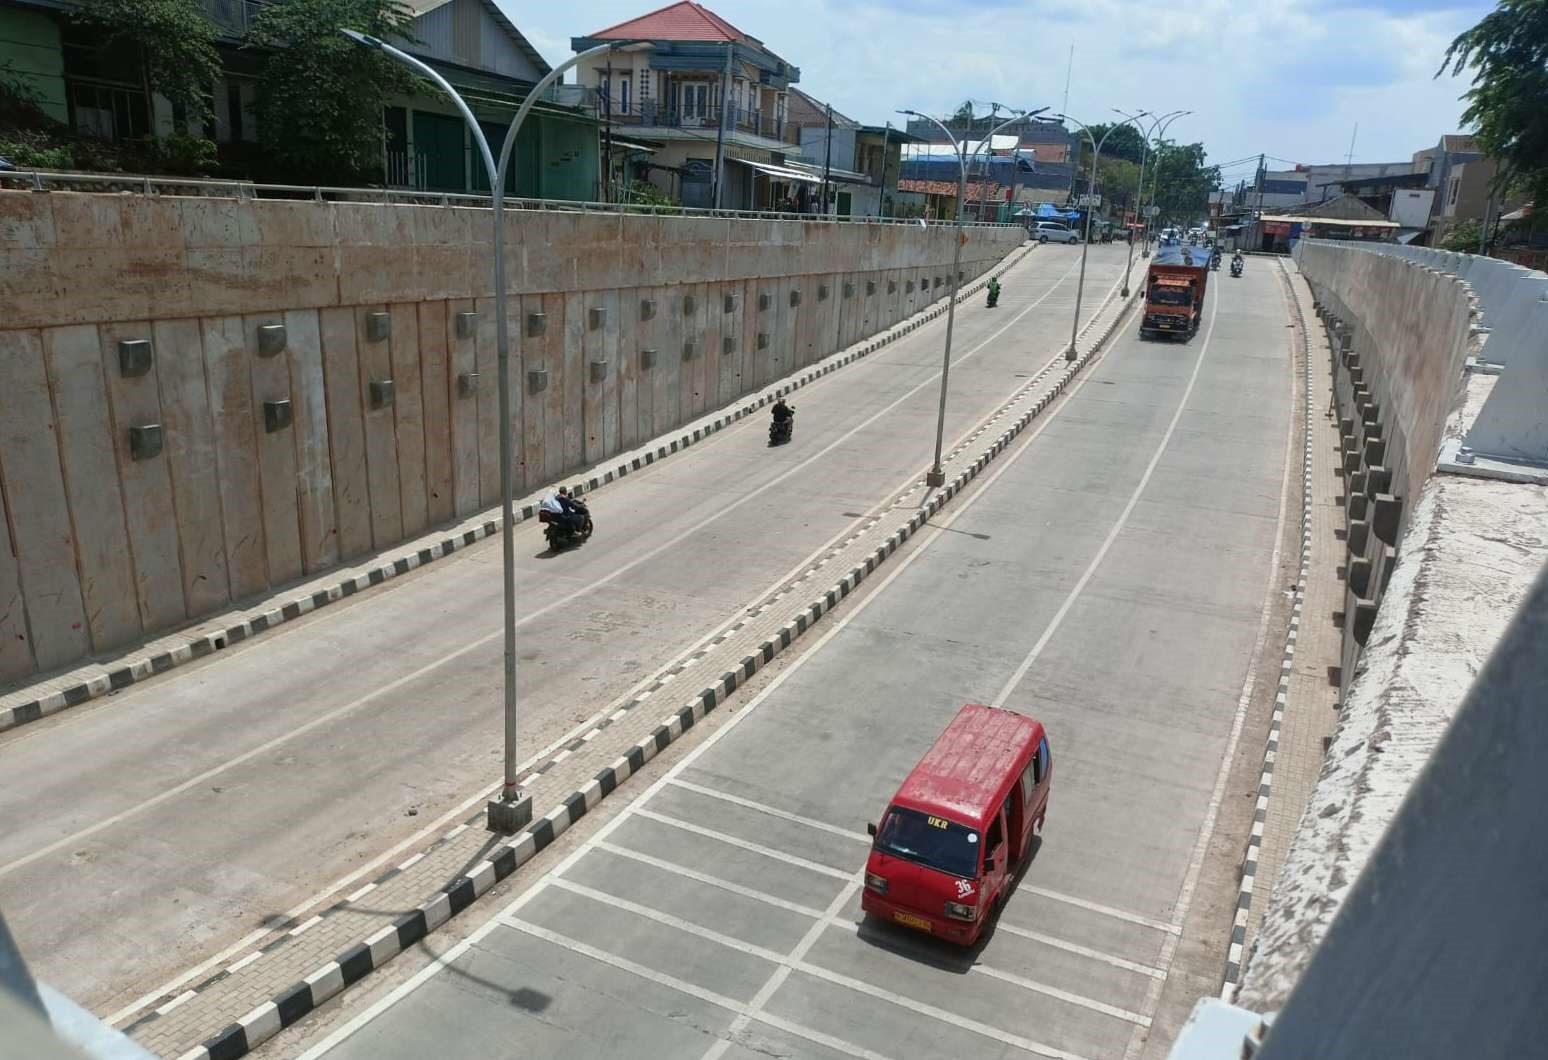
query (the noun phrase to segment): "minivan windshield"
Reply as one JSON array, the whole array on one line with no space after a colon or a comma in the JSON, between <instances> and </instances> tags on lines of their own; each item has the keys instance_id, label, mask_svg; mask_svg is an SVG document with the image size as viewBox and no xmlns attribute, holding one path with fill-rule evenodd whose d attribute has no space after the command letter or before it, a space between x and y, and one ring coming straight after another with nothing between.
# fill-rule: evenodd
<instances>
[{"instance_id":1,"label":"minivan windshield","mask_svg":"<svg viewBox=\"0 0 1548 1060\"><path fill-rule=\"evenodd\" d=\"M884 852L962 878L977 878L980 837L976 830L944 818L901 807L892 807L878 831L876 846Z\"/></svg>"}]
</instances>

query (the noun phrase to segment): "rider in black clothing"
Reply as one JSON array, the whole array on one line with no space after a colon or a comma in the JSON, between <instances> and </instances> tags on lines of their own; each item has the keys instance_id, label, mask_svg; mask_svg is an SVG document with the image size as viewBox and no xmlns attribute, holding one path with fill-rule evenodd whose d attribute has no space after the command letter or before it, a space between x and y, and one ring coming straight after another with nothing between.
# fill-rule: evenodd
<instances>
[{"instance_id":1,"label":"rider in black clothing","mask_svg":"<svg viewBox=\"0 0 1548 1060\"><path fill-rule=\"evenodd\" d=\"M775 424L782 424L793 418L793 412L782 397L777 400L772 409L772 419Z\"/></svg>"}]
</instances>

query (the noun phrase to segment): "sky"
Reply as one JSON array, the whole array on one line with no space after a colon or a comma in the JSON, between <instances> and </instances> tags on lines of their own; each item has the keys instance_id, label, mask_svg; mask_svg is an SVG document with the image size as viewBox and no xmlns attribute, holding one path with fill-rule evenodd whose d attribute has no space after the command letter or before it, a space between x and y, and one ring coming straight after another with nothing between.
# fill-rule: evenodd
<instances>
[{"instance_id":1,"label":"sky","mask_svg":"<svg viewBox=\"0 0 1548 1060\"><path fill-rule=\"evenodd\" d=\"M901 107L946 115L967 99L1013 107L1061 112L1069 69L1068 114L1088 124L1113 119L1113 109L1194 112L1170 125L1168 138L1203 142L1210 162L1224 164L1253 155L1253 161L1224 169L1224 181L1250 180L1259 152L1269 155L1268 164L1344 162L1354 133L1353 162L1399 161L1457 131L1468 78L1434 77L1448 42L1495 6L1473 0L1186 0L1182 3L1122 0L713 0L705 5L801 70L797 87L863 123L903 122L894 112ZM667 0L590 0L574 5L530 0L495 0L546 59L553 63L571 56L570 39L654 10Z\"/></svg>"}]
</instances>

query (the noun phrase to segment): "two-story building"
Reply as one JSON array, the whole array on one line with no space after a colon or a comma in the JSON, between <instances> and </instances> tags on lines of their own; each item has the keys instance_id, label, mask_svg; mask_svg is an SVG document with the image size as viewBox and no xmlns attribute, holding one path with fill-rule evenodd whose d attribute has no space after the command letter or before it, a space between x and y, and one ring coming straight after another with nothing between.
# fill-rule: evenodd
<instances>
[{"instance_id":1,"label":"two-story building","mask_svg":"<svg viewBox=\"0 0 1548 1060\"><path fill-rule=\"evenodd\" d=\"M607 42L623 42L605 57L579 66L576 83L596 94L598 110L615 131L633 141L646 140L655 148L640 167L645 178L685 206L754 209L780 208L822 183L807 170L786 165L786 158L801 155L800 141L788 119L788 88L799 79L799 70L751 36L700 4L683 0L624 22L571 39L577 53Z\"/></svg>"},{"instance_id":2,"label":"two-story building","mask_svg":"<svg viewBox=\"0 0 1548 1060\"><path fill-rule=\"evenodd\" d=\"M214 120L204 126L176 113L167 99L147 90L137 57L120 48L104 48L99 38L72 18L80 0L0 0L0 67L25 84L49 118L109 141L183 132L215 141L226 173L240 178L253 175L265 136L284 134L259 128L254 111L261 68L261 55L243 45L248 28L269 0L203 0L205 11L215 25L223 71L220 83L211 86ZM550 67L492 0L404 0L414 15L413 40L396 43L440 72L467 99L488 135L498 143L521 101ZM383 113L382 178L387 186L445 192L486 191L488 183L466 127L451 101L427 83L423 91L393 100ZM561 88L552 99L538 104L522 133L508 190L535 198L597 199L597 119Z\"/></svg>"}]
</instances>

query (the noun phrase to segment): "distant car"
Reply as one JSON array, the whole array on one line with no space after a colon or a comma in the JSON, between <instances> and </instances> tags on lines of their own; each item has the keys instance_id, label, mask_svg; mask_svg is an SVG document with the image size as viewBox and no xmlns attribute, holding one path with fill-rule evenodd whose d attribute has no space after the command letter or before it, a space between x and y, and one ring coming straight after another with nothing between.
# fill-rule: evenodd
<instances>
[{"instance_id":1,"label":"distant car","mask_svg":"<svg viewBox=\"0 0 1548 1060\"><path fill-rule=\"evenodd\" d=\"M1079 242L1079 235L1061 222L1041 221L1032 226L1031 237L1040 243L1057 242L1069 244Z\"/></svg>"}]
</instances>

